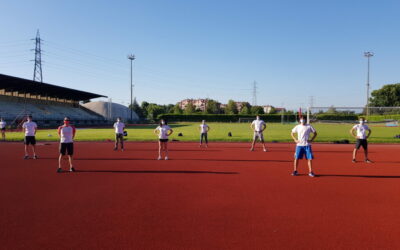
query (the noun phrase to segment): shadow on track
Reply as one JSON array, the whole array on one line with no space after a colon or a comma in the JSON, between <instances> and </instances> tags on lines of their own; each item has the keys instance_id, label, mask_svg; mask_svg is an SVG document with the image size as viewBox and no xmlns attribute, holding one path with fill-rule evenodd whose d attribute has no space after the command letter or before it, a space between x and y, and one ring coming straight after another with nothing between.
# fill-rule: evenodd
<instances>
[{"instance_id":1,"label":"shadow on track","mask_svg":"<svg viewBox=\"0 0 400 250\"><path fill-rule=\"evenodd\" d=\"M400 176L388 176L370 175L337 175L334 174L330 175L317 175L317 177L337 177L354 178L381 178L383 179L400 178Z\"/></svg>"},{"instance_id":2,"label":"shadow on track","mask_svg":"<svg viewBox=\"0 0 400 250\"><path fill-rule=\"evenodd\" d=\"M172 171L163 170L159 171L155 170L76 170L76 173L121 173L142 174L221 174L228 175L239 174L239 172L226 172L206 171L189 171L181 170L183 171L177 170L170 170Z\"/></svg>"},{"instance_id":3,"label":"shadow on track","mask_svg":"<svg viewBox=\"0 0 400 250\"><path fill-rule=\"evenodd\" d=\"M173 158L168 161L199 161L220 162L294 162L291 160L272 160L264 159L266 160L238 159L192 159L194 158L189 159ZM73 160L96 161L94 160L107 161L118 161L116 160L125 161L157 161L156 158L76 158ZM58 159L56 158L41 158L44 159ZM165 162L164 160L160 160L159 162Z\"/></svg>"}]
</instances>

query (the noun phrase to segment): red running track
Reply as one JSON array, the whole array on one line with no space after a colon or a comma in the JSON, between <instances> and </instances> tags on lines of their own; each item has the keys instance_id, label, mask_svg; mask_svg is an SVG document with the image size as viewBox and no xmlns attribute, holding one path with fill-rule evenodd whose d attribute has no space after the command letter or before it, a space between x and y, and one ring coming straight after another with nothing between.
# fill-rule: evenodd
<instances>
[{"instance_id":1,"label":"red running track","mask_svg":"<svg viewBox=\"0 0 400 250\"><path fill-rule=\"evenodd\" d=\"M375 164L351 163L352 145L315 144L313 148L316 158L314 162L317 179L306 176L306 163L301 161L300 176L291 177L294 144L268 144L270 151L264 154L259 147L255 152L248 152L249 144L237 143L213 143L209 149L199 149L195 143L170 143L170 161L157 161L156 143L126 143L126 152L114 152L112 143L96 143L80 142L75 144L76 154L75 168L80 172L56 174L57 143L38 146L39 160L23 160L23 146L19 143L0 143L0 248L7 249L291 249L362 249L371 248L400 249L400 154L398 145L370 145L371 157Z\"/></svg>"}]
</instances>

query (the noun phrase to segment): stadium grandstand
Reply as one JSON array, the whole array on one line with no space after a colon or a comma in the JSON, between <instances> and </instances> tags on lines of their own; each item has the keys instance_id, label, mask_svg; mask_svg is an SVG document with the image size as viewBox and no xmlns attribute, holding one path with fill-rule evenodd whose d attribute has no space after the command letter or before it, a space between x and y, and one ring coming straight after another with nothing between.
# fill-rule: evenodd
<instances>
[{"instance_id":1,"label":"stadium grandstand","mask_svg":"<svg viewBox=\"0 0 400 250\"><path fill-rule=\"evenodd\" d=\"M108 122L105 117L79 104L82 102L88 102L92 99L106 96L63 87L34 81L7 75L0 74L0 116L8 122L12 127L16 127L24 120L27 115L32 115L35 121L42 127L50 127L59 125L65 116L71 117L75 125L82 126L103 125Z\"/></svg>"}]
</instances>

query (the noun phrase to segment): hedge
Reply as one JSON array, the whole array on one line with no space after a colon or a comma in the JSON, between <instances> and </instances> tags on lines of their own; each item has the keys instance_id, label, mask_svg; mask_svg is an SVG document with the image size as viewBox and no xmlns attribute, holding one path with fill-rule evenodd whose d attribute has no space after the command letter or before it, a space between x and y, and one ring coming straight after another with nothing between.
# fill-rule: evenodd
<instances>
[{"instance_id":1,"label":"hedge","mask_svg":"<svg viewBox=\"0 0 400 250\"><path fill-rule=\"evenodd\" d=\"M368 117L368 121L375 121L392 120L398 120L399 122L400 118L400 114L395 114L391 115L372 115Z\"/></svg>"},{"instance_id":2,"label":"hedge","mask_svg":"<svg viewBox=\"0 0 400 250\"><path fill-rule=\"evenodd\" d=\"M238 122L240 118L249 119L255 119L255 115L242 115L236 114L238 115L216 114L195 114L189 115L181 114L183 115L171 114L162 114L157 117L157 119L164 119L170 122L200 122L205 119L208 122ZM281 122L281 114L268 114L266 115L259 115L261 119L267 122ZM296 121L296 115L284 115L284 122L292 122Z\"/></svg>"},{"instance_id":3,"label":"hedge","mask_svg":"<svg viewBox=\"0 0 400 250\"><path fill-rule=\"evenodd\" d=\"M358 115L352 114L316 114L315 117L320 121L325 121L329 120L334 121L345 121L354 120L358 120Z\"/></svg>"}]
</instances>

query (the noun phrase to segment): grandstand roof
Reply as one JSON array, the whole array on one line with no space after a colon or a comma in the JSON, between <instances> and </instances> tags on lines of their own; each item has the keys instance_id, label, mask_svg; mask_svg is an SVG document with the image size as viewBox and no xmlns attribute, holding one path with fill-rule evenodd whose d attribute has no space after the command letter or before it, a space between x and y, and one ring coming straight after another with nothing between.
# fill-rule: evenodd
<instances>
[{"instance_id":1,"label":"grandstand roof","mask_svg":"<svg viewBox=\"0 0 400 250\"><path fill-rule=\"evenodd\" d=\"M0 74L0 89L3 89L8 92L16 91L20 93L27 93L35 95L47 96L55 98L65 99L79 101L83 100L87 100L100 97L108 97L101 95L77 90L58 86L45 83L42 83L30 80L7 75Z\"/></svg>"}]
</instances>

